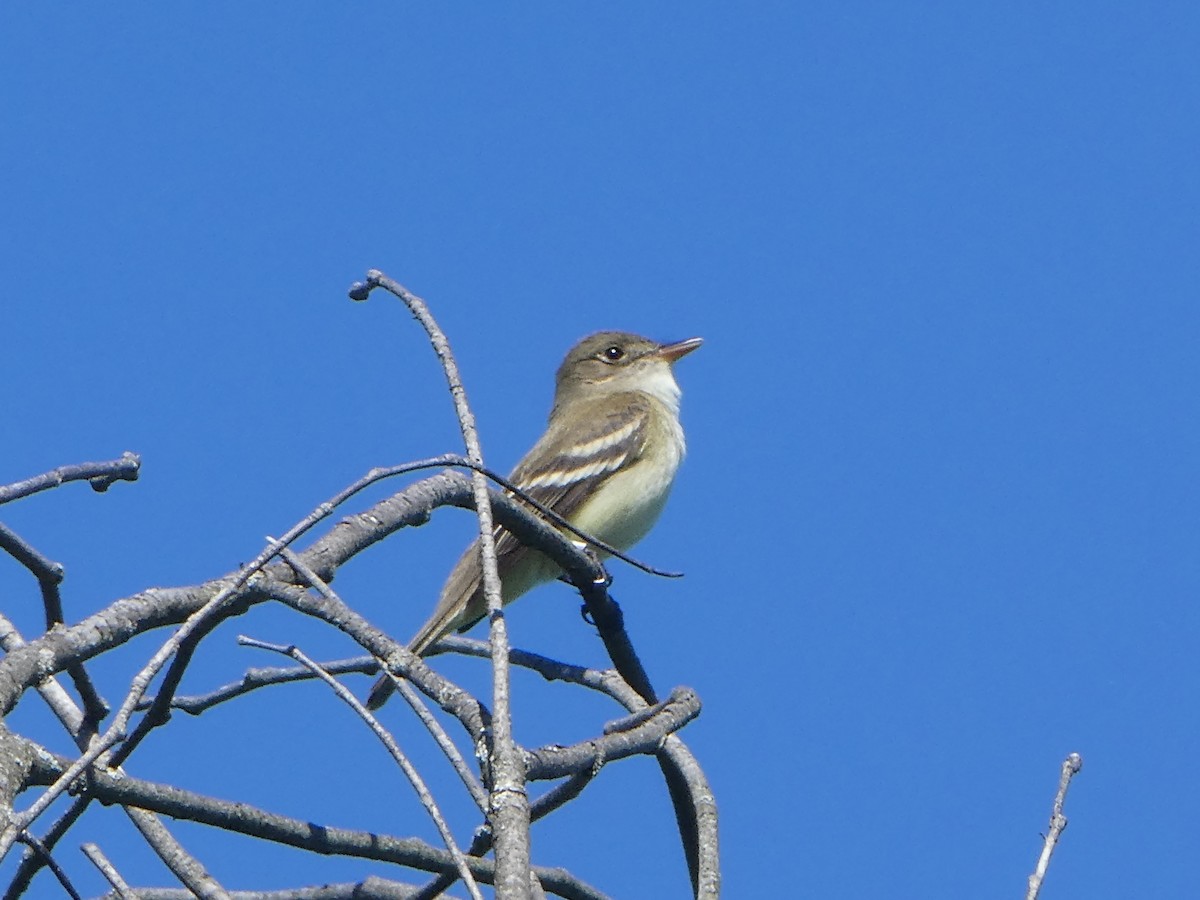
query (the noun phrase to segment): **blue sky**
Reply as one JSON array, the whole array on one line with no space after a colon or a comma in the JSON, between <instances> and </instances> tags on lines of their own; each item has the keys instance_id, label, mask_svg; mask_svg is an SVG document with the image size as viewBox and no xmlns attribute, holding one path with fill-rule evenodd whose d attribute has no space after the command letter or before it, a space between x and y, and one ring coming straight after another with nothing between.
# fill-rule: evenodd
<instances>
[{"instance_id":1,"label":"blue sky","mask_svg":"<svg viewBox=\"0 0 1200 900\"><path fill-rule=\"evenodd\" d=\"M1198 443L1200 15L1192 5L818 3L477 7L230 3L4 8L0 15L0 281L4 310L2 483L70 462L140 452L144 478L99 497L78 484L4 508L3 520L68 569L63 595L71 620L149 585L194 583L226 572L367 469L458 449L452 410L425 338L397 302L350 303L345 288L377 266L425 297L452 338L492 465L507 470L540 433L561 354L586 332L619 327L668 340L702 334L707 345L679 365L690 453L665 516L637 555L688 576L671 583L616 567L614 591L656 684L694 686L706 708L683 734L710 776L720 805L727 896L996 897L1019 895L1035 861L1062 757L1084 755L1044 897L1182 896L1195 889L1200 793L1186 763L1197 750ZM434 837L397 772L323 688L293 685L166 728L135 757L130 771L329 824ZM615 897L685 896L686 877L653 762L611 765L578 806L535 832L535 859L568 867ZM371 550L337 577L343 597L401 638L416 630L473 527L467 514L445 510L429 525ZM182 841L231 889L275 888L396 873L375 864L308 858L179 826ZM289 613L262 610L213 636L184 687L202 692L272 660L233 643L238 632L339 658L354 647ZM567 587L549 585L511 609L515 643L578 663L604 661ZM525 676L518 679L518 737L531 744L583 739L618 712ZM105 889L76 848L92 838L135 884L169 882L118 812L98 809L61 857L88 894ZM11 562L0 566L6 613L31 634L41 616L32 580ZM155 645L146 640L96 670L113 701ZM475 823L444 769L436 778L461 836ZM400 741L436 768L421 734L389 707ZM12 719L26 729L45 715L27 700ZM480 665L454 662L452 675L482 685Z\"/></svg>"}]
</instances>

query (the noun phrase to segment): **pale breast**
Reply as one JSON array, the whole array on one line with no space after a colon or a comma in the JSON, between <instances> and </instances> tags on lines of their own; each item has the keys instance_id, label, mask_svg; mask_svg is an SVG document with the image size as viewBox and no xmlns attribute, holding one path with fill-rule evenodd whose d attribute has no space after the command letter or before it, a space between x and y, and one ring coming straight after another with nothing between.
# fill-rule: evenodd
<instances>
[{"instance_id":1,"label":"pale breast","mask_svg":"<svg viewBox=\"0 0 1200 900\"><path fill-rule=\"evenodd\" d=\"M686 445L682 428L672 410L660 409L654 419L657 426L647 438L646 448L635 464L610 476L606 484L586 501L571 519L579 528L622 550L630 548L644 537L654 525L663 510L676 474L686 451Z\"/></svg>"}]
</instances>

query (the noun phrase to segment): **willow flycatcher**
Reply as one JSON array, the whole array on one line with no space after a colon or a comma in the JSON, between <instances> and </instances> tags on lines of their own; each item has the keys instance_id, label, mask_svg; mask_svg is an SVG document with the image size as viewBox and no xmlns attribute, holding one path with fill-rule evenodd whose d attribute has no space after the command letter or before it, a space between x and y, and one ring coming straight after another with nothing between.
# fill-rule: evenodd
<instances>
[{"instance_id":1,"label":"willow flycatcher","mask_svg":"<svg viewBox=\"0 0 1200 900\"><path fill-rule=\"evenodd\" d=\"M703 343L699 337L664 345L624 332L601 332L585 338L570 350L557 372L554 402L546 432L508 477L516 487L586 533L624 552L646 535L660 515L685 452L685 438L679 419L680 390L671 366ZM486 615L478 539L463 554L448 577L434 613L412 640L408 649L419 655L450 631L466 631ZM528 549L503 528L497 528L496 551L504 605L510 603L533 587L558 576L562 570L541 552ZM377 709L391 694L395 685L385 674L372 687L367 706Z\"/></svg>"}]
</instances>

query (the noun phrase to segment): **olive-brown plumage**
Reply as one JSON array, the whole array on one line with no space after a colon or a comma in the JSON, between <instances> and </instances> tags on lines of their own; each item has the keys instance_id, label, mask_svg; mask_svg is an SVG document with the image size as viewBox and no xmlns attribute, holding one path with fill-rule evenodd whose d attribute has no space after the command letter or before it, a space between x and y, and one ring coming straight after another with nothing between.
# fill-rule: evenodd
<instances>
[{"instance_id":1,"label":"olive-brown plumage","mask_svg":"<svg viewBox=\"0 0 1200 900\"><path fill-rule=\"evenodd\" d=\"M678 416L680 393L671 364L700 345L699 338L664 345L625 332L601 332L585 338L570 350L558 370L554 403L545 434L517 465L508 479L530 497L553 510L581 530L623 551L647 534L662 511L686 447ZM467 630L486 615L478 539L462 555L448 577L433 614L412 639L408 648L419 655L449 632ZM503 528L496 527L496 551L505 605L535 586L558 576L561 569L543 554L525 547ZM393 691L393 683L384 675L375 683L367 702L372 709L381 705Z\"/></svg>"}]
</instances>

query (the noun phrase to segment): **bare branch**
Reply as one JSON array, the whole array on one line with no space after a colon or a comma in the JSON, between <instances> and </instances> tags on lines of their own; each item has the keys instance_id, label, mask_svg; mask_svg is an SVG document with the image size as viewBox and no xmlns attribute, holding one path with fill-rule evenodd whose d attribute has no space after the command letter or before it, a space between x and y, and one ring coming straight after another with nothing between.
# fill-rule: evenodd
<instances>
[{"instance_id":1,"label":"bare branch","mask_svg":"<svg viewBox=\"0 0 1200 900\"><path fill-rule=\"evenodd\" d=\"M649 704L657 703L657 695L624 627L623 614L618 604L609 595L605 583L593 581L585 584L575 583L584 600L588 614L598 631L614 667L631 687Z\"/></svg>"},{"instance_id":2,"label":"bare branch","mask_svg":"<svg viewBox=\"0 0 1200 900\"><path fill-rule=\"evenodd\" d=\"M118 777L105 768L126 759L149 731L165 722L177 686L197 646L217 622L271 599L332 623L461 720L478 747L488 735L491 717L484 705L442 678L353 611L295 587L298 582L317 587L358 552L401 528L424 523L436 506L455 505L494 515L494 523L558 562L572 582L609 604L602 566L519 498L487 491L478 473L486 471L475 452L470 460L451 456L373 471L314 511L241 571L195 587L148 591L116 602L72 627L59 626L26 645L14 645L0 662L0 712L8 712L34 684L63 709L74 706L50 677L155 628L180 625L137 675L109 728L74 760L61 760L52 779L22 753L8 754L5 775L12 774L8 804L23 787L50 785L28 809L12 820L0 840L0 853L8 848L12 824L30 824L63 789L83 785L84 793L49 831L57 841L107 780ZM611 728L590 747L545 748L528 757L553 777L571 773L568 781L553 788L538 801L537 813L542 816L581 792L606 761L678 743L670 734L696 714L699 702L685 690ZM424 466L449 464L471 468L471 478L448 472L412 485L361 513L347 517L297 557L285 548L365 486ZM503 835L502 820L514 803L530 815L521 763L527 758L512 744L514 770L503 775L499 742L488 760L494 785L503 789L493 802L490 816ZM146 812L147 830L158 833L161 847L194 865L183 880L195 896L229 896L175 843L163 826ZM600 896L563 873L538 868L536 872L549 889L564 896ZM541 889L527 875L510 883L502 852L498 896L537 896ZM49 620L63 618L55 601L62 569L43 556L36 572L55 585L55 596L46 600ZM629 645L630 663L617 664L653 700L648 678ZM603 634L616 632L628 646L617 612L615 629L605 618L611 612L602 607L595 615ZM24 860L7 896L16 896L32 874ZM452 872L454 860L435 856L426 867L429 871ZM86 719L75 710L70 718L73 735L85 736ZM167 673L152 704L143 703L147 685ZM465 783L479 789L460 754L456 765ZM510 655L492 640L493 666ZM203 815L181 810L167 813L204 822ZM54 486L52 478L40 487L15 486L30 493ZM224 698L249 689L250 672L241 689L221 693ZM138 711L146 713L128 736L126 731ZM496 869L484 867L482 881L494 880ZM120 773L127 786L147 784ZM152 802L135 802L142 808L163 812ZM485 860L470 860L469 869L474 873ZM524 864L528 862L528 840L521 847ZM209 798L188 795L188 801L207 802ZM0 642L8 634L0 618ZM104 799L104 803L132 803L124 799ZM272 563L275 554L292 559ZM452 388L457 374L447 369ZM269 678L291 678L276 671ZM443 745L454 747L442 731ZM421 707L410 688L409 699ZM352 662L360 670L370 663ZM430 335L437 347L440 333Z\"/></svg>"},{"instance_id":3,"label":"bare branch","mask_svg":"<svg viewBox=\"0 0 1200 900\"><path fill-rule=\"evenodd\" d=\"M639 716L627 722L630 727L569 746L553 745L526 752L526 764L530 780L541 780L557 778L583 771L594 771L605 763L635 755L656 753L667 736L680 728L700 713L700 700L691 689L677 688L666 701L651 709L639 710Z\"/></svg>"},{"instance_id":4,"label":"bare branch","mask_svg":"<svg viewBox=\"0 0 1200 900\"><path fill-rule=\"evenodd\" d=\"M50 869L63 889L72 900L81 900L81 896L76 890L66 873L54 858L48 847L41 841L27 832L22 832L18 839L20 843L25 844L41 862L45 866Z\"/></svg>"},{"instance_id":5,"label":"bare branch","mask_svg":"<svg viewBox=\"0 0 1200 900\"><path fill-rule=\"evenodd\" d=\"M358 883L329 884L316 887L255 891L234 891L229 894L231 900L415 900L417 894L414 886L373 876ZM193 900L193 895L184 889L172 888L138 888L137 893L139 900Z\"/></svg>"},{"instance_id":6,"label":"bare branch","mask_svg":"<svg viewBox=\"0 0 1200 900\"><path fill-rule=\"evenodd\" d=\"M89 659L111 649L148 630L181 623L230 588L232 582L246 582L252 567L198 586L149 590L120 600L75 625L41 637L0 660L0 715L11 711L27 688L66 668L72 661ZM325 581L350 558L403 527L424 524L435 507L446 505L469 507L472 501L470 483L457 473L447 472L413 484L362 512L342 520L333 530L299 555ZM539 520L514 500L495 493L491 496L498 522L531 547L547 554L575 580L590 580L601 576L594 562L554 528ZM229 595L229 604L250 606L278 596L272 593L276 582L294 583L298 580L290 566L283 562L266 567L264 580L244 585ZM407 467L378 471L359 481L320 508L323 515L348 496ZM311 524L307 519L294 531Z\"/></svg>"},{"instance_id":7,"label":"bare branch","mask_svg":"<svg viewBox=\"0 0 1200 900\"><path fill-rule=\"evenodd\" d=\"M697 898L716 897L719 890L719 861L715 799L698 766L682 744L674 755L670 750L671 745L664 744L658 757L674 810L694 893ZM576 582L594 614L603 639L619 672L609 679L603 674L568 666L546 658L517 651L512 654L512 662L537 669L544 677L575 681L608 693L632 711L642 709L654 692L624 629L620 608L608 597L605 585L598 582ZM641 682L641 690L630 689L628 677Z\"/></svg>"},{"instance_id":8,"label":"bare branch","mask_svg":"<svg viewBox=\"0 0 1200 900\"><path fill-rule=\"evenodd\" d=\"M341 630L375 656L386 661L389 671L404 677L447 712L459 720L477 745L484 741L491 722L491 714L483 705L467 692L431 669L405 647L378 629L334 595L328 597L316 596L302 589L271 582L262 586L269 589L270 596L298 611L325 621Z\"/></svg>"},{"instance_id":9,"label":"bare branch","mask_svg":"<svg viewBox=\"0 0 1200 900\"><path fill-rule=\"evenodd\" d=\"M397 691L430 733L448 760L480 810L486 814L487 810L487 793L470 771L464 758L445 730L406 680L396 679Z\"/></svg>"},{"instance_id":10,"label":"bare branch","mask_svg":"<svg viewBox=\"0 0 1200 900\"><path fill-rule=\"evenodd\" d=\"M447 734L406 681L399 680L389 675L395 681L403 697L434 738L457 772L479 808L486 814L487 810L487 795L468 769L460 753ZM282 558L324 598L332 602L344 604L340 597L290 550L284 549L281 553ZM307 668L329 684L329 678L325 670L314 664L301 660ZM372 714L368 713L367 720L373 730L383 729ZM352 705L357 711L359 707L356 701ZM437 812L434 804L430 812ZM432 804L432 795L428 797ZM453 851L453 842L449 845Z\"/></svg>"},{"instance_id":11,"label":"bare branch","mask_svg":"<svg viewBox=\"0 0 1200 900\"><path fill-rule=\"evenodd\" d=\"M37 690L70 734L75 735L79 733L83 723L83 715L55 678L51 677L38 685ZM0 613L0 648L10 655L27 645L13 623Z\"/></svg>"},{"instance_id":12,"label":"bare branch","mask_svg":"<svg viewBox=\"0 0 1200 900\"><path fill-rule=\"evenodd\" d=\"M718 820L715 796L696 758L677 735L670 735L664 742L658 761L666 776L678 819L687 822L692 830L685 834L681 823L681 836L684 843L696 900L719 900L721 884ZM685 817L680 815L680 808L685 810Z\"/></svg>"},{"instance_id":13,"label":"bare branch","mask_svg":"<svg viewBox=\"0 0 1200 900\"><path fill-rule=\"evenodd\" d=\"M666 738L658 754L658 762L664 773L675 809L696 898L714 900L719 896L720 884L718 821L714 795L697 761L677 735L672 734ZM548 680L560 680L583 685L611 696L633 713L646 710L648 705L617 672L582 668L524 651L512 651L511 663L535 670ZM478 642L459 637L442 639L442 645L470 655L485 655L486 648Z\"/></svg>"},{"instance_id":14,"label":"bare branch","mask_svg":"<svg viewBox=\"0 0 1200 900\"><path fill-rule=\"evenodd\" d=\"M163 626L178 624L209 602L220 590L225 582L219 579L205 585L171 589L152 589L114 602L107 608L70 627L55 630L32 641L0 660L0 714L8 715L28 688L65 669L73 660L86 660L119 646L138 634ZM239 599L248 602L262 602L265 598L246 591Z\"/></svg>"},{"instance_id":15,"label":"bare branch","mask_svg":"<svg viewBox=\"0 0 1200 900\"><path fill-rule=\"evenodd\" d=\"M46 862L37 854L25 854L22 859L16 873L6 889L3 900L16 900L24 895L32 880ZM48 849L52 849L88 808L91 801L91 797L80 797L75 800L47 831L42 842Z\"/></svg>"},{"instance_id":16,"label":"bare branch","mask_svg":"<svg viewBox=\"0 0 1200 900\"><path fill-rule=\"evenodd\" d=\"M699 900L717 900L720 892L719 843L717 812L714 795L697 761L676 734L666 737L657 759L667 784L675 811L695 896ZM622 679L608 679L602 683L605 690L633 713L644 708L645 702Z\"/></svg>"},{"instance_id":17,"label":"bare branch","mask_svg":"<svg viewBox=\"0 0 1200 900\"><path fill-rule=\"evenodd\" d=\"M65 569L62 564L49 559L13 531L0 523L0 547L31 572L37 581L42 595L45 621L47 630L64 621L60 589L60 585L65 575ZM100 697L82 663L74 662L67 669L83 700L88 719L93 723L97 723L108 713L108 706Z\"/></svg>"},{"instance_id":18,"label":"bare branch","mask_svg":"<svg viewBox=\"0 0 1200 900\"><path fill-rule=\"evenodd\" d=\"M138 900L137 896L132 890L112 864L108 860L98 846L93 843L85 843L81 848L83 852L104 876L113 888L120 900Z\"/></svg>"},{"instance_id":19,"label":"bare branch","mask_svg":"<svg viewBox=\"0 0 1200 900\"><path fill-rule=\"evenodd\" d=\"M192 891L194 895L209 900L224 900L226 894L197 861L188 854L153 814L143 810L126 807L125 812L164 862ZM85 717L53 678L39 686L39 691L81 750L86 747L93 733ZM19 840L38 852L24 860L11 886L27 884L40 864L47 864L62 883L66 875L59 870L46 845L24 831ZM0 615L0 644L7 653L24 645L22 637L12 624ZM87 803L86 799L72 805L81 812ZM52 828L53 844L62 833ZM78 815L69 814L72 823ZM70 886L63 883L70 893Z\"/></svg>"},{"instance_id":20,"label":"bare branch","mask_svg":"<svg viewBox=\"0 0 1200 900\"><path fill-rule=\"evenodd\" d=\"M0 487L0 505L42 491L55 488L67 482L87 479L97 492L103 492L116 481L137 481L140 465L140 456L127 451L118 459L105 462L89 462L59 467L41 475Z\"/></svg>"},{"instance_id":21,"label":"bare branch","mask_svg":"<svg viewBox=\"0 0 1200 900\"><path fill-rule=\"evenodd\" d=\"M509 646L496 558L491 505L486 478L478 471L471 473L474 501L479 523L483 594L487 605L492 653L493 699L494 718L492 723L490 815L497 840L496 853L499 870L497 885L498 896L519 900L530 896L530 872L529 803L521 762L512 733L508 655ZM363 300L373 287L382 287L401 299L424 328L442 365L454 403L469 460L479 466L484 464L474 418L448 341L423 300L377 270L367 272L366 288L356 285L351 294L352 299Z\"/></svg>"},{"instance_id":22,"label":"bare branch","mask_svg":"<svg viewBox=\"0 0 1200 900\"><path fill-rule=\"evenodd\" d=\"M58 585L64 578L65 570L61 563L53 561L46 557L9 528L0 523L0 549L6 552L33 574L40 584L44 583ZM60 607L57 618L47 622L47 627L62 620Z\"/></svg>"},{"instance_id":23,"label":"bare branch","mask_svg":"<svg viewBox=\"0 0 1200 900\"><path fill-rule=\"evenodd\" d=\"M129 720L150 682L193 632L205 627L208 619L225 603L235 596L246 583L262 569L271 558L332 512L335 507L365 485L359 483L342 492L331 501L319 507L291 529L278 541L271 544L235 577L228 581L199 609L192 613L135 677L126 696L109 727L65 773L61 782L51 786L25 811L8 824L0 834L0 858L6 855L18 833L35 821L78 775L108 752L123 736ZM21 688L7 693L11 703L15 703L27 682ZM4 665L16 657L9 657L0 662L0 684L5 673ZM36 660L37 666L46 667L46 655L40 654ZM80 656L68 656L63 665L75 663Z\"/></svg>"},{"instance_id":24,"label":"bare branch","mask_svg":"<svg viewBox=\"0 0 1200 900\"><path fill-rule=\"evenodd\" d=\"M121 739L136 705L152 679L188 636L203 625L206 619L220 607L250 575L249 570L243 579L237 580L220 591L204 606L187 619L183 625L162 645L147 664L135 677L126 697L108 729L65 771L59 781L50 786L31 806L6 827L0 837L0 857L6 855L11 846L17 831L25 829L42 814L57 797L81 774ZM256 562L260 567L279 548L273 547L261 554Z\"/></svg>"},{"instance_id":25,"label":"bare branch","mask_svg":"<svg viewBox=\"0 0 1200 900\"><path fill-rule=\"evenodd\" d=\"M186 887L192 896L206 900L229 900L229 894L198 860L188 853L155 814L132 807L124 807L125 811L135 826L158 856L171 871Z\"/></svg>"},{"instance_id":26,"label":"bare branch","mask_svg":"<svg viewBox=\"0 0 1200 900\"><path fill-rule=\"evenodd\" d=\"M414 789L421 803L434 823L453 859L464 884L474 900L483 900L478 887L471 875L465 860L441 811L423 779L391 735L354 695L295 646L284 647L240 636L238 643L291 656L314 673L321 680L366 723L372 732L386 748Z\"/></svg>"},{"instance_id":27,"label":"bare branch","mask_svg":"<svg viewBox=\"0 0 1200 900\"><path fill-rule=\"evenodd\" d=\"M219 687L205 694L176 696L171 700L171 709L178 709L193 715L199 715L212 707L265 687L299 681L310 681L316 677L311 671L301 666L281 667L253 667L246 670L240 680ZM360 656L355 658L320 663L322 669L334 675L352 673L374 674L380 671L379 661L373 657ZM146 708L156 699L152 697L143 701L139 708Z\"/></svg>"},{"instance_id":28,"label":"bare branch","mask_svg":"<svg viewBox=\"0 0 1200 900\"><path fill-rule=\"evenodd\" d=\"M1037 900L1051 857L1063 831L1069 822L1063 812L1066 796L1071 780L1082 769L1082 759L1079 753L1070 753L1062 764L1059 784L1053 804L1049 827L1044 839L1043 847L1034 871L1029 878L1026 900Z\"/></svg>"},{"instance_id":29,"label":"bare branch","mask_svg":"<svg viewBox=\"0 0 1200 900\"><path fill-rule=\"evenodd\" d=\"M39 840L27 832L22 832L17 839L28 846L31 852L24 855L5 895L5 900L21 896L32 879L43 866L49 867L70 895L76 896L51 854L59 839L84 811L89 802L86 798L74 801L69 809L49 831L45 840ZM37 690L67 731L81 748L86 745L87 735L84 731L85 716L56 679L51 677L38 686ZM11 653L26 645L24 640L14 625L4 617L0 615L0 647L7 653Z\"/></svg>"},{"instance_id":30,"label":"bare branch","mask_svg":"<svg viewBox=\"0 0 1200 900\"><path fill-rule=\"evenodd\" d=\"M104 804L130 805L165 815L320 853L389 862L430 872L452 871L454 864L448 852L428 845L423 841L327 826L272 813L242 802L220 800L176 787L102 770L93 770L83 790ZM17 739L19 751L26 758L30 771L27 783L47 785L59 780L71 761L23 739ZM559 868L533 867L543 885L554 894L574 900L600 900L605 896ZM484 883L494 883L495 864L491 860L466 858L475 880ZM0 747L0 762L11 752L8 747Z\"/></svg>"}]
</instances>

